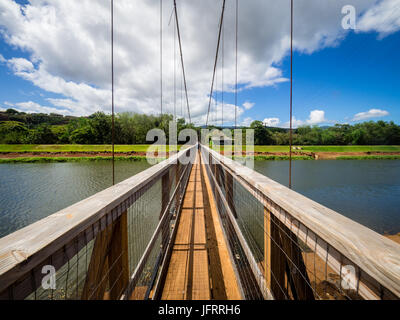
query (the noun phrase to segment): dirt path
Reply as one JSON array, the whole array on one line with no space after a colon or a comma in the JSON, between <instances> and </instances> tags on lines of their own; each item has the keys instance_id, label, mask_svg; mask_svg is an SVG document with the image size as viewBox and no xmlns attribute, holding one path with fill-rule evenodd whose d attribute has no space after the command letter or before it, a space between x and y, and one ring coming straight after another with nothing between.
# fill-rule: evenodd
<instances>
[{"instance_id":1,"label":"dirt path","mask_svg":"<svg viewBox=\"0 0 400 320\"><path fill-rule=\"evenodd\" d=\"M358 157L363 156L400 156L400 152L313 152L297 151L293 151L292 154L294 156L307 156L314 159L319 160L334 160L339 157L348 156ZM256 152L252 153L247 154L249 155L260 156L289 156L289 152ZM242 151L241 155L246 155L246 153ZM220 152L223 154L225 152Z\"/></svg>"}]
</instances>

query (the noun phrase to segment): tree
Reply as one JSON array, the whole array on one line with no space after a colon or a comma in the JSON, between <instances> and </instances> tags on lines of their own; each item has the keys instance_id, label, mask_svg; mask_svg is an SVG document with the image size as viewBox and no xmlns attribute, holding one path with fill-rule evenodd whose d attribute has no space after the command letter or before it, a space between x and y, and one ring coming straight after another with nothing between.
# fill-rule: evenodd
<instances>
[{"instance_id":1,"label":"tree","mask_svg":"<svg viewBox=\"0 0 400 320\"><path fill-rule=\"evenodd\" d=\"M250 126L254 131L254 144L257 145L269 145L274 143L274 139L272 137L272 133L265 127L261 121L253 121Z\"/></svg>"},{"instance_id":2,"label":"tree","mask_svg":"<svg viewBox=\"0 0 400 320\"><path fill-rule=\"evenodd\" d=\"M93 131L93 132L95 139L95 143L98 144L110 144L112 139L111 140L112 134L112 121L111 116L105 115L104 112L96 112L89 117L90 121L90 125Z\"/></svg>"},{"instance_id":3,"label":"tree","mask_svg":"<svg viewBox=\"0 0 400 320\"><path fill-rule=\"evenodd\" d=\"M24 143L27 136L29 132L25 125L19 122L15 121L5 121L0 123L0 143L7 144L19 144Z\"/></svg>"},{"instance_id":4,"label":"tree","mask_svg":"<svg viewBox=\"0 0 400 320\"><path fill-rule=\"evenodd\" d=\"M31 130L29 135L27 139L29 143L34 144L54 144L58 142L57 136L54 134L48 125L42 125L37 128L38 129L32 130Z\"/></svg>"},{"instance_id":5,"label":"tree","mask_svg":"<svg viewBox=\"0 0 400 320\"><path fill-rule=\"evenodd\" d=\"M96 142L96 138L92 128L93 127L87 126L83 127L81 127L73 131L70 136L70 142L77 144L90 144L94 143L95 140Z\"/></svg>"}]
</instances>

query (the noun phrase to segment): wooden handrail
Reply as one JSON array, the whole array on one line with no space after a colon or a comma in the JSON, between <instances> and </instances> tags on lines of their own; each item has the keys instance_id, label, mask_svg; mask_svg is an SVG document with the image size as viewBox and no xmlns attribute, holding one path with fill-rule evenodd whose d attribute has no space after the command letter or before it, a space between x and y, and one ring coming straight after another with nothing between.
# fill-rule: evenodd
<instances>
[{"instance_id":1,"label":"wooden handrail","mask_svg":"<svg viewBox=\"0 0 400 320\"><path fill-rule=\"evenodd\" d=\"M95 224L104 229L103 224L107 224L109 219L115 220L119 215L127 209L129 200L135 193L158 179L173 165L184 158L186 153L197 147L196 145L173 155L166 160L143 171L132 177L47 217L0 239L0 293L56 252L78 237L89 228ZM111 212L114 213L109 217Z\"/></svg>"},{"instance_id":2,"label":"wooden handrail","mask_svg":"<svg viewBox=\"0 0 400 320\"><path fill-rule=\"evenodd\" d=\"M210 153L214 159L233 174L234 178L244 186L249 191L260 198L264 206L282 222L287 224L287 214L298 223L292 222L287 226L305 243L312 248L318 247L317 254L324 259L329 255L328 263L335 271L340 272L343 264L354 263L362 272L360 279L361 285L359 289L361 295L366 298L379 299L382 288L377 288L374 282L387 289L396 297L400 297L400 245L370 229L308 198L233 160L226 157L204 145L200 146ZM343 257L349 260L342 261Z\"/></svg>"}]
</instances>

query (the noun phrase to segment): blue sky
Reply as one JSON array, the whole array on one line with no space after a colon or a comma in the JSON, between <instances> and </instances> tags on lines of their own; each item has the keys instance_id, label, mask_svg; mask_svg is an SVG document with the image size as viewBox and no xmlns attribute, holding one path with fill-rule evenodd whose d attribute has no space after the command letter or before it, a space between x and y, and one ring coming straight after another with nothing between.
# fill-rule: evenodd
<instances>
[{"instance_id":1,"label":"blue sky","mask_svg":"<svg viewBox=\"0 0 400 320\"><path fill-rule=\"evenodd\" d=\"M400 11L399 0L328 0L325 5L318 1L308 0L308 7L295 8L294 97L293 107L294 125L331 125L335 123L355 123L368 120L382 120L400 123L400 58ZM0 4L0 109L13 108L28 112L55 112L78 115L87 115L99 110L110 112L109 35L109 3L105 0L94 3L88 0L66 2L58 0L29 2L25 0L2 0ZM289 89L290 63L289 54L287 8L266 0L255 0L242 9L239 24L239 85L238 106L234 106L232 87L234 83L234 34L232 26L234 22L234 7L228 2L226 17L225 92L224 125L233 124L234 108L238 110L240 124L248 124L254 120L262 120L268 125L287 127L289 119ZM135 4L122 0L116 6L116 112L129 111L151 113L159 113L159 68L158 25L148 21L158 21L157 1L138 0ZM208 95L211 78L219 9L209 10L216 3L211 0L179 2L184 50L192 117L197 124L204 124L208 105ZM173 113L173 50L173 29L168 24L170 9L167 4L164 9L163 43L164 57L164 110ZM357 31L343 31L340 25L343 16L340 11L343 4L352 3L357 10ZM213 100L210 119L221 124L221 100L217 111ZM199 14L204 18L204 25L200 28L193 22ZM180 73L178 60L178 112L180 108ZM258 14L263 11L272 13L268 16ZM221 81L221 62L218 76ZM301 5L303 0L299 0L295 3Z\"/></svg>"},{"instance_id":2,"label":"blue sky","mask_svg":"<svg viewBox=\"0 0 400 320\"><path fill-rule=\"evenodd\" d=\"M294 56L293 87L293 115L298 119L307 119L311 110L317 109L325 111L325 117L330 122L324 123L329 125L331 121L339 123L347 122L352 123L353 115L373 109L386 110L390 115L382 117L372 117L367 120L378 120L393 121L400 125L400 61L399 57L400 47L400 31L379 40L377 33L357 34L352 32L336 47L323 49L317 52L310 54L295 52ZM249 90L239 93L239 105L249 100L256 104L247 114L251 118L261 120L268 118L280 118L282 123L289 121L289 101L290 83L286 82L273 87L259 88ZM286 78L290 78L290 57L286 57L281 65ZM229 95L229 102L234 102L233 95Z\"/></svg>"}]
</instances>

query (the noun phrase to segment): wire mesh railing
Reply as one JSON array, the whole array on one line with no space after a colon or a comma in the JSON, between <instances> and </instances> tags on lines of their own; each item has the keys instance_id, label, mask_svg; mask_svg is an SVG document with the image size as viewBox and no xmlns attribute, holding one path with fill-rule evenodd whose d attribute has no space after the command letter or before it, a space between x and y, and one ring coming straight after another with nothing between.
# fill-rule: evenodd
<instances>
[{"instance_id":1,"label":"wire mesh railing","mask_svg":"<svg viewBox=\"0 0 400 320\"><path fill-rule=\"evenodd\" d=\"M297 300L386 299L398 299L400 295L400 246L369 229L323 206L220 154L201 144L201 153L205 163L227 239L234 257L237 271L245 297L249 299L293 299Z\"/></svg>"},{"instance_id":2,"label":"wire mesh railing","mask_svg":"<svg viewBox=\"0 0 400 320\"><path fill-rule=\"evenodd\" d=\"M164 257L186 186L197 147L193 146L171 156L166 160L118 184L5 237L0 240L0 300L31 299L37 300L60 299L143 299L151 298L151 289L158 276L160 263Z\"/></svg>"}]
</instances>

